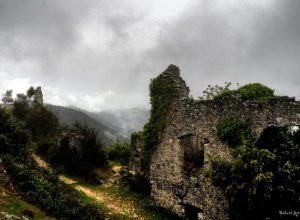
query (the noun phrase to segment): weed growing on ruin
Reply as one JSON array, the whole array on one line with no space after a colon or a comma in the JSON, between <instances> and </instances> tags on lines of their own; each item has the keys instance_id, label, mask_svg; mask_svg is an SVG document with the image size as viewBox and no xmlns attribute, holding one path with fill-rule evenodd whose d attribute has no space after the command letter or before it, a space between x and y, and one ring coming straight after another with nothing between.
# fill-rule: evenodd
<instances>
[{"instance_id":1,"label":"weed growing on ruin","mask_svg":"<svg viewBox=\"0 0 300 220\"><path fill-rule=\"evenodd\" d=\"M256 137L255 133L253 132L251 127L251 123L249 119L244 120L236 117L231 117L220 122L217 126L217 133L220 139L228 143L229 147L234 147L232 148L239 146L243 144L250 144L254 142Z\"/></svg>"},{"instance_id":2,"label":"weed growing on ruin","mask_svg":"<svg viewBox=\"0 0 300 220\"><path fill-rule=\"evenodd\" d=\"M252 133L250 127L236 120L231 120L223 122L219 125L218 132L220 136L229 143L234 143L235 147L230 149L234 158L230 162L215 158L212 162L211 176L215 185L220 186L223 190L229 202L230 208L230 219L279 219L279 214L280 210L296 210L299 204L300 186L299 178L300 174L300 166L299 162L300 156L300 134L299 130L292 132L290 128L268 128L255 143L244 140Z\"/></svg>"},{"instance_id":3,"label":"weed growing on ruin","mask_svg":"<svg viewBox=\"0 0 300 220\"><path fill-rule=\"evenodd\" d=\"M232 96L232 95L236 95L241 96L242 99L246 100L261 101L265 101L270 99L274 97L274 90L262 84L258 83L251 83L243 86L236 90L231 90L227 89L214 96L213 99L217 100L220 99Z\"/></svg>"}]
</instances>

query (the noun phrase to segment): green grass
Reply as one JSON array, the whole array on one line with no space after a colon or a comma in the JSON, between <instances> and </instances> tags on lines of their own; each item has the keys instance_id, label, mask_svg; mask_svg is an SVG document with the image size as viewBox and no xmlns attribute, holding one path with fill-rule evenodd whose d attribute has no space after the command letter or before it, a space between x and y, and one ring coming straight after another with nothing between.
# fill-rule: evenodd
<instances>
[{"instance_id":1,"label":"green grass","mask_svg":"<svg viewBox=\"0 0 300 220\"><path fill-rule=\"evenodd\" d=\"M155 220L171 220L180 219L174 214L162 208L158 207L154 205L153 204L150 197L146 195L138 193L132 191L127 187L120 184L113 184L112 186L108 187L101 185L95 185L84 182L81 182L81 185L85 185L84 186L96 191L98 190L104 192L108 193L108 195L118 198L120 198L125 201L129 201L133 203L137 211L143 216L147 217L148 219ZM114 216L117 217L116 219L131 219L129 218L119 218L121 216Z\"/></svg>"},{"instance_id":2,"label":"green grass","mask_svg":"<svg viewBox=\"0 0 300 220\"><path fill-rule=\"evenodd\" d=\"M83 192L77 191L79 199L83 202L87 204L93 205L93 206L97 207L100 212L104 214L102 215L112 220L129 220L132 218L130 218L125 215L120 214L116 214L110 213L108 209L106 208L105 204L104 204L89 197L84 194ZM82 179L80 182L80 185L85 185L94 186L92 185L86 184L82 184L84 183ZM75 190L75 186L79 183L76 183L72 186ZM92 190L92 187L88 187L91 188Z\"/></svg>"},{"instance_id":3,"label":"green grass","mask_svg":"<svg viewBox=\"0 0 300 220\"><path fill-rule=\"evenodd\" d=\"M32 212L34 217L33 218L29 218L27 215L26 217L30 219L39 220L54 220L56 219L45 215L41 210L34 206L18 198L14 195L10 194L6 194L8 195L1 197L0 212L6 212L10 214L13 214L20 217L24 215L25 216L23 213L25 210L28 210ZM3 214L0 214L0 220L2 215Z\"/></svg>"}]
</instances>

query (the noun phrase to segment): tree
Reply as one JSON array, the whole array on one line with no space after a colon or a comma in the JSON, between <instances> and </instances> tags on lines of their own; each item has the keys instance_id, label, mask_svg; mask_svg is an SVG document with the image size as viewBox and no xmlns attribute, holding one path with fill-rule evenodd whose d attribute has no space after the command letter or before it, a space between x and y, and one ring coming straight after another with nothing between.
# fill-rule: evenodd
<instances>
[{"instance_id":1,"label":"tree","mask_svg":"<svg viewBox=\"0 0 300 220\"><path fill-rule=\"evenodd\" d=\"M271 127L264 132L255 144L246 144L240 143L241 145L231 150L234 157L233 161L229 162L214 160L212 164L212 176L214 183L222 188L230 203L230 211L231 219L280 219L279 211L284 211L295 210L299 207L300 195L300 130L294 131L287 127L283 128Z\"/></svg>"},{"instance_id":2,"label":"tree","mask_svg":"<svg viewBox=\"0 0 300 220\"><path fill-rule=\"evenodd\" d=\"M57 132L59 124L58 119L53 113L45 108L45 107L40 106L38 107L31 108L26 116L25 120L27 128L31 131L34 138L37 139L48 137L53 135Z\"/></svg>"},{"instance_id":3,"label":"tree","mask_svg":"<svg viewBox=\"0 0 300 220\"><path fill-rule=\"evenodd\" d=\"M30 136L28 131L26 131L22 123L19 122L11 113L11 112L6 109L4 109L0 108L0 154L5 153L11 153L15 154L19 152L20 148L21 149L27 148L30 144Z\"/></svg>"},{"instance_id":4,"label":"tree","mask_svg":"<svg viewBox=\"0 0 300 220\"><path fill-rule=\"evenodd\" d=\"M104 151L103 150L104 146L101 140L97 139L96 132L92 129L88 128L86 125L82 125L76 122L73 127L61 134L60 141L59 145L51 150L50 156L52 165L57 166L67 172L71 174L75 174L88 179L94 178L93 174L94 168L98 168L103 167L107 164L107 159Z\"/></svg>"},{"instance_id":5,"label":"tree","mask_svg":"<svg viewBox=\"0 0 300 220\"><path fill-rule=\"evenodd\" d=\"M17 97L14 103L14 105L13 112L14 116L23 121L26 117L29 111L30 110L29 105L27 98L27 96L23 94L17 94Z\"/></svg>"},{"instance_id":6,"label":"tree","mask_svg":"<svg viewBox=\"0 0 300 220\"><path fill-rule=\"evenodd\" d=\"M32 86L27 90L27 95L28 99L30 99L35 95L36 91Z\"/></svg>"},{"instance_id":7,"label":"tree","mask_svg":"<svg viewBox=\"0 0 300 220\"><path fill-rule=\"evenodd\" d=\"M216 85L214 86L208 85L208 86L203 92L203 96L198 98L200 98L200 100L210 100L214 99L214 97L218 96L220 94L231 90L228 88L231 86L231 82L225 82L224 88L223 86Z\"/></svg>"},{"instance_id":8,"label":"tree","mask_svg":"<svg viewBox=\"0 0 300 220\"><path fill-rule=\"evenodd\" d=\"M13 100L12 96L13 90L7 90L5 94L3 94L2 102L5 104L12 104L13 102Z\"/></svg>"},{"instance_id":9,"label":"tree","mask_svg":"<svg viewBox=\"0 0 300 220\"><path fill-rule=\"evenodd\" d=\"M129 162L129 160L131 152L131 147L129 143L118 141L115 143L106 149L106 150L109 160L111 160L119 162L123 165L127 165Z\"/></svg>"},{"instance_id":10,"label":"tree","mask_svg":"<svg viewBox=\"0 0 300 220\"><path fill-rule=\"evenodd\" d=\"M80 165L83 172L87 172L91 170L91 168L96 167L102 167L106 165L106 159L104 151L103 152L104 145L101 141L97 139L96 131L90 128L86 125L82 125L77 122L74 124L74 128L77 133L80 134L82 138L79 139L80 144L81 156L81 161Z\"/></svg>"}]
</instances>

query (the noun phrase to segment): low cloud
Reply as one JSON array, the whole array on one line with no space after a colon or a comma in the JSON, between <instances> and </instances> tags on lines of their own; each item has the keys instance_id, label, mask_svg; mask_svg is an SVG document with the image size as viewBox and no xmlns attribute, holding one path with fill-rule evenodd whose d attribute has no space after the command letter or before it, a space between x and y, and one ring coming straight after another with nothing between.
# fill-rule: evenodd
<instances>
[{"instance_id":1,"label":"low cloud","mask_svg":"<svg viewBox=\"0 0 300 220\"><path fill-rule=\"evenodd\" d=\"M298 21L300 17L300 2L295 0L288 1L272 0L260 1L256 0L248 1L235 0L229 1L218 0L214 1L205 0L197 1L146 1L130 0L125 2L117 0L88 0L84 2L77 0L48 0L36 1L0 0L0 92L10 88L18 92L32 85L42 85L44 89L45 101L59 105L75 105L85 109L96 111L119 108L127 108L139 106L149 107L148 86L151 78L156 76L172 63L181 67L183 77L191 88L194 97L198 97L208 84L222 84L226 81L245 83L252 82L261 82L275 89L279 95L288 95L300 98L299 84L300 32Z\"/></svg>"}]
</instances>

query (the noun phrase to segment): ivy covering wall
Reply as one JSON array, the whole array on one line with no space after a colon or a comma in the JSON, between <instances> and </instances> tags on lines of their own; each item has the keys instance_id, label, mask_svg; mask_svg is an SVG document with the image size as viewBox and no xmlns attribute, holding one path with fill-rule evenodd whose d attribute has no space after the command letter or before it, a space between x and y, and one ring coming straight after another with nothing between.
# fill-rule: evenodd
<instances>
[{"instance_id":1,"label":"ivy covering wall","mask_svg":"<svg viewBox=\"0 0 300 220\"><path fill-rule=\"evenodd\" d=\"M161 135L166 126L167 122L167 115L170 108L172 98L171 93L172 95L172 90L171 83L166 80L162 79L159 77L152 80L150 86L150 100L151 106L150 117L149 121L145 124L143 134L142 133L144 143L144 147L142 151L142 167L144 170L148 170L150 165L151 157L153 153L157 148L158 144L159 144L161 139Z\"/></svg>"}]
</instances>

